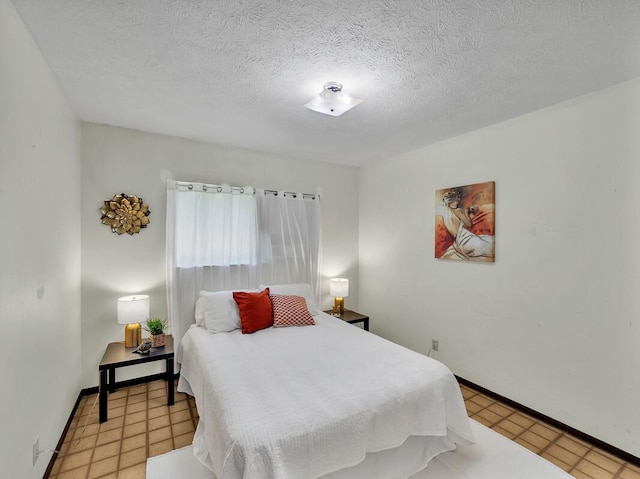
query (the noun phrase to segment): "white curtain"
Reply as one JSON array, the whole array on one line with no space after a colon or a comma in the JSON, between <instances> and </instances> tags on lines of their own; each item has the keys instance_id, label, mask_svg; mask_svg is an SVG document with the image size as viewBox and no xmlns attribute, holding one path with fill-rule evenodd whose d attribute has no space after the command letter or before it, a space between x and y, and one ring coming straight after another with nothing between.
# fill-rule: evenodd
<instances>
[{"instance_id":1,"label":"white curtain","mask_svg":"<svg viewBox=\"0 0 640 479\"><path fill-rule=\"evenodd\" d=\"M200 290L212 291L255 288L262 284L309 283L317 297L319 278L320 242L320 208L318 196L298 193L272 192L245 187L236 187L169 181L167 187L166 239L168 310L172 334L177 345L194 320L194 306Z\"/></svg>"},{"instance_id":2,"label":"white curtain","mask_svg":"<svg viewBox=\"0 0 640 479\"><path fill-rule=\"evenodd\" d=\"M202 191L202 185L197 189L201 191L187 189L178 194L179 190L172 190L175 227L173 229L175 263L178 268L188 268L210 266L245 265L254 264L256 255L257 223L256 204L252 188L232 189L227 185L220 186L213 191Z\"/></svg>"},{"instance_id":3,"label":"white curtain","mask_svg":"<svg viewBox=\"0 0 640 479\"><path fill-rule=\"evenodd\" d=\"M259 274L262 284L310 283L313 292L317 296L319 280L320 242L320 204L316 195L307 195L299 193L277 192L270 192L258 189L256 194L259 234L259 259L261 268Z\"/></svg>"}]
</instances>

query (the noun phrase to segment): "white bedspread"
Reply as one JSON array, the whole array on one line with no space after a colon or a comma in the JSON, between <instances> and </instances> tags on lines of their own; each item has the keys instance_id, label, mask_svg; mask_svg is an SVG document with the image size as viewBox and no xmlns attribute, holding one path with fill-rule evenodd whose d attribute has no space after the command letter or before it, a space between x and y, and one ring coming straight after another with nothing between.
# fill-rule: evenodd
<instances>
[{"instance_id":1,"label":"white bedspread","mask_svg":"<svg viewBox=\"0 0 640 479\"><path fill-rule=\"evenodd\" d=\"M317 325L304 327L270 328L245 336L238 330L227 333L212 334L195 326L184 336L178 360L182 365L178 389L194 395L200 418L194 441L195 455L213 470L219 479L313 479L362 462L367 452L379 451L399 447L410 436L425 436L448 437L444 450L455 448L454 443L470 443L473 439L463 400L455 378L443 364L324 314L315 317Z\"/></svg>"}]
</instances>

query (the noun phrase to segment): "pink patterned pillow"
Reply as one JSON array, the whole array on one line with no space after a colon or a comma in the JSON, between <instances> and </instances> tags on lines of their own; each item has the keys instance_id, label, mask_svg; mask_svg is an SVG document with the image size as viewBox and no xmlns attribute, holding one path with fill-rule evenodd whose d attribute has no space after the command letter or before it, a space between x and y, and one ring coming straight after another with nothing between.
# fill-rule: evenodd
<instances>
[{"instance_id":1,"label":"pink patterned pillow","mask_svg":"<svg viewBox=\"0 0 640 479\"><path fill-rule=\"evenodd\" d=\"M269 296L272 303L274 327L315 325L315 322L307 307L307 303L303 297L290 295L280 295L274 294Z\"/></svg>"}]
</instances>

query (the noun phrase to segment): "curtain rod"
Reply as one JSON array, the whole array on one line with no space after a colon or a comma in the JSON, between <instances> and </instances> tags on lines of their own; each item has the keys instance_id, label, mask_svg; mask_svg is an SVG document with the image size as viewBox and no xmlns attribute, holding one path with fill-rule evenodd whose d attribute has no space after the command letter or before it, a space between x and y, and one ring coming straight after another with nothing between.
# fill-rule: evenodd
<instances>
[{"instance_id":1,"label":"curtain rod","mask_svg":"<svg viewBox=\"0 0 640 479\"><path fill-rule=\"evenodd\" d=\"M214 192L222 193L225 189L224 187L219 185L205 184L200 185L202 191L207 192L209 191ZM176 187L185 187L189 190L193 190L195 188L194 184L190 183L183 183L176 181L175 184ZM235 191L241 193L245 193L245 187L234 187L226 185L231 191L231 192ZM255 189L253 189L253 194L255 194Z\"/></svg>"},{"instance_id":2,"label":"curtain rod","mask_svg":"<svg viewBox=\"0 0 640 479\"><path fill-rule=\"evenodd\" d=\"M315 199L321 195L318 194L302 193L303 198L308 198ZM279 192L276 190L266 190L265 188L264 193L267 194L273 194L274 196L278 196ZM295 199L299 193L284 191L283 193L282 191L283 196L292 195Z\"/></svg>"},{"instance_id":3,"label":"curtain rod","mask_svg":"<svg viewBox=\"0 0 640 479\"><path fill-rule=\"evenodd\" d=\"M201 184L202 191L207 192L209 191L214 192L223 193L225 189L223 186L210 184ZM185 187L189 190L192 190L196 187L191 183L183 183L176 180L174 183L176 187ZM233 192L237 192L241 194L245 194L245 187L238 187L225 185ZM315 199L320 197L320 194L302 193L302 198L308 198ZM280 192L276 190L265 189L264 194L271 194L277 197ZM296 199L299 193L285 191L282 193L285 198L288 194ZM253 190L251 194L256 194L256 189L254 188L246 187Z\"/></svg>"}]
</instances>

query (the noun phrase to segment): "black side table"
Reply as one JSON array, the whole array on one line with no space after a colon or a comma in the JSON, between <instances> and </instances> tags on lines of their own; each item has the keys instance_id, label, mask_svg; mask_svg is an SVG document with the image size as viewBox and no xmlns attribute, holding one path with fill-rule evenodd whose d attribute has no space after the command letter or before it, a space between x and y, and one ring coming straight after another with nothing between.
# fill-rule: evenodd
<instances>
[{"instance_id":1,"label":"black side table","mask_svg":"<svg viewBox=\"0 0 640 479\"><path fill-rule=\"evenodd\" d=\"M351 324L362 322L365 331L369 331L369 317L353 311L345 309L343 315L333 315L332 310L324 311L326 313L333 316L341 319Z\"/></svg>"},{"instance_id":2,"label":"black side table","mask_svg":"<svg viewBox=\"0 0 640 479\"><path fill-rule=\"evenodd\" d=\"M173 337L168 334L165 338L165 347L151 348L149 354L142 355L133 352L135 348L126 348L123 342L119 342L109 343L100 363L99 368L100 383L99 388L99 423L107 422L107 394L116 391L115 371L117 368L127 366L162 360L166 360L166 370L164 377L167 383L168 406L174 405L174 360Z\"/></svg>"}]
</instances>

